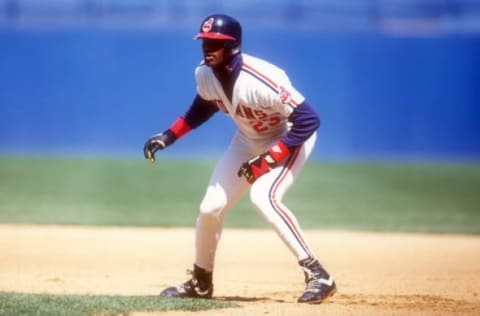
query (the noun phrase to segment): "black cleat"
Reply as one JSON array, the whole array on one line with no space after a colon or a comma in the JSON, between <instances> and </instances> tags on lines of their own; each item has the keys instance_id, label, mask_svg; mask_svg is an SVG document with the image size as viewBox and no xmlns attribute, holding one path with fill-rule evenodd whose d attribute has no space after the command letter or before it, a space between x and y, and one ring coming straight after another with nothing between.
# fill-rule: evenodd
<instances>
[{"instance_id":1,"label":"black cleat","mask_svg":"<svg viewBox=\"0 0 480 316\"><path fill-rule=\"evenodd\" d=\"M306 287L304 292L298 300L299 303L319 304L331 296L334 295L337 289L333 277L329 275L316 259L309 258L298 262L303 270L305 275L305 279Z\"/></svg>"},{"instance_id":2,"label":"black cleat","mask_svg":"<svg viewBox=\"0 0 480 316\"><path fill-rule=\"evenodd\" d=\"M192 274L192 278L184 283L177 286L169 287L163 290L160 294L161 297L176 298L201 298L210 299L213 293L212 272L209 272L195 265L193 271L188 271L188 273Z\"/></svg>"}]
</instances>

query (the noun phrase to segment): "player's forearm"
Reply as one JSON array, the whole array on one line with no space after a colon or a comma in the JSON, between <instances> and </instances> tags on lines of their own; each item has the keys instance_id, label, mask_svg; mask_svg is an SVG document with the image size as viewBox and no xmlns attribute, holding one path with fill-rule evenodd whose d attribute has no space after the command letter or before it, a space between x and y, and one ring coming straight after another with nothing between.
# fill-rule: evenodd
<instances>
[{"instance_id":1,"label":"player's forearm","mask_svg":"<svg viewBox=\"0 0 480 316\"><path fill-rule=\"evenodd\" d=\"M285 145L292 149L302 145L320 126L320 121L319 117L313 108L305 101L299 105L291 115L288 119L292 122L292 126L290 130L281 140Z\"/></svg>"},{"instance_id":2,"label":"player's forearm","mask_svg":"<svg viewBox=\"0 0 480 316\"><path fill-rule=\"evenodd\" d=\"M217 106L211 102L203 99L197 94L190 107L183 117L186 123L192 129L196 128L211 118L218 110Z\"/></svg>"},{"instance_id":3,"label":"player's forearm","mask_svg":"<svg viewBox=\"0 0 480 316\"><path fill-rule=\"evenodd\" d=\"M197 95L193 101L192 104L185 114L177 119L164 134L168 133L171 140L170 144L184 136L190 132L191 130L196 128L204 123L218 111L218 108L212 103L203 99Z\"/></svg>"},{"instance_id":4,"label":"player's forearm","mask_svg":"<svg viewBox=\"0 0 480 316\"><path fill-rule=\"evenodd\" d=\"M320 125L320 121L318 116L311 106L307 103L303 101L291 115L289 119L293 124L291 129L284 137L279 140L266 152L253 158L242 165L238 172L238 176L245 176L245 177L249 183L253 183L260 176L281 164L289 157L294 150L300 146L317 130Z\"/></svg>"}]
</instances>

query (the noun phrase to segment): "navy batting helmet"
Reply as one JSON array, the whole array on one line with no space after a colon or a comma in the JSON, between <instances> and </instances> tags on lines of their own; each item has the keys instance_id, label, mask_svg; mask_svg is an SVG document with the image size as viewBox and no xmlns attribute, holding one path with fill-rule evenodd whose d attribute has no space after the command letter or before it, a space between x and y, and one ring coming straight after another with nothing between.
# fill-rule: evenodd
<instances>
[{"instance_id":1,"label":"navy batting helmet","mask_svg":"<svg viewBox=\"0 0 480 316\"><path fill-rule=\"evenodd\" d=\"M239 53L242 39L242 32L240 23L232 17L224 14L212 14L204 19L200 27L200 32L193 38L198 39L211 39L226 40L226 48L230 48L232 54Z\"/></svg>"}]
</instances>

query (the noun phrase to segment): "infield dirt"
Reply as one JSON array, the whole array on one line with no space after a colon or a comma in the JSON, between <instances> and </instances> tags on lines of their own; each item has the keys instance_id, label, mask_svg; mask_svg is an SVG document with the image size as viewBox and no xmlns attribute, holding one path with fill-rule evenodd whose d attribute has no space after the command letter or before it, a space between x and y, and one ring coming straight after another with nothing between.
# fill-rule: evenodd
<instances>
[{"instance_id":1,"label":"infield dirt","mask_svg":"<svg viewBox=\"0 0 480 316\"><path fill-rule=\"evenodd\" d=\"M217 265L214 276L215 299L234 302L241 307L203 312L183 312L147 313L146 315L371 315L480 315L480 236L380 233L329 231L305 231L307 238L322 263L335 277L339 289L336 295L322 305L303 305L295 303L304 288L303 275L291 254L272 230L247 230L225 229L217 254ZM0 290L27 293L71 294L156 295L166 286L178 284L186 280L185 270L191 267L194 257L194 229L186 229L44 226L14 225L0 225Z\"/></svg>"}]
</instances>

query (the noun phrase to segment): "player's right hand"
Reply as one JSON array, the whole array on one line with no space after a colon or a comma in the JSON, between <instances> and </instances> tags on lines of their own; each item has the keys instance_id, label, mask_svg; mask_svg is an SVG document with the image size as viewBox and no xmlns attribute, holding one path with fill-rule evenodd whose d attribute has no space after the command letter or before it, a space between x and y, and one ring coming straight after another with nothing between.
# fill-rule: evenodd
<instances>
[{"instance_id":1,"label":"player's right hand","mask_svg":"<svg viewBox=\"0 0 480 316\"><path fill-rule=\"evenodd\" d=\"M162 133L154 135L148 139L143 148L145 158L153 162L155 161L155 154L158 150L162 150L172 143L173 143L174 140L170 134L171 133L165 132L167 133Z\"/></svg>"}]
</instances>

